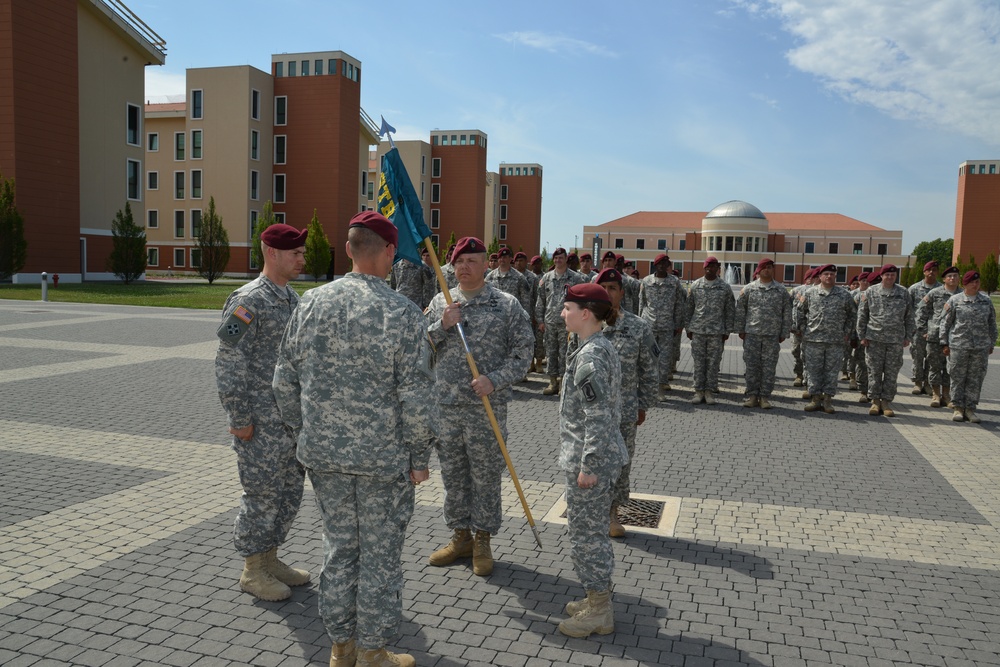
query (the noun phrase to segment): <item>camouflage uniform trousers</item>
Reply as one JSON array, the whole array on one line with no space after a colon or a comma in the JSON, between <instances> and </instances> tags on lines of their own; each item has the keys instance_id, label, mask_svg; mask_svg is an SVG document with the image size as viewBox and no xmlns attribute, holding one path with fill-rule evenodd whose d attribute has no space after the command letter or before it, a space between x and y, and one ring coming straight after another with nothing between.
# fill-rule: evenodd
<instances>
[{"instance_id":1,"label":"camouflage uniform trousers","mask_svg":"<svg viewBox=\"0 0 1000 667\"><path fill-rule=\"evenodd\" d=\"M672 371L675 360L673 355L674 339L679 337L672 328L665 331L653 331L654 341L661 352L658 356L657 363L659 383L665 384Z\"/></svg>"},{"instance_id":2,"label":"camouflage uniform trousers","mask_svg":"<svg viewBox=\"0 0 1000 667\"><path fill-rule=\"evenodd\" d=\"M721 363L725 342L721 334L707 334L693 333L691 341L691 352L694 366L693 373L695 391L718 391L718 382Z\"/></svg>"},{"instance_id":3,"label":"camouflage uniform trousers","mask_svg":"<svg viewBox=\"0 0 1000 667\"><path fill-rule=\"evenodd\" d=\"M363 649L379 649L399 634L402 607L401 598L403 583L401 559L406 530L414 508L414 488L404 472L388 477L367 476L309 470L309 474L323 522L324 561L319 590L319 612L330 639L336 643L343 643L354 637Z\"/></svg>"},{"instance_id":4,"label":"camouflage uniform trousers","mask_svg":"<svg viewBox=\"0 0 1000 667\"><path fill-rule=\"evenodd\" d=\"M926 352L928 380L932 386L950 387L950 377L948 367L948 358L943 355L943 345L936 341L929 341L925 341L927 352Z\"/></svg>"},{"instance_id":5,"label":"camouflage uniform trousers","mask_svg":"<svg viewBox=\"0 0 1000 667\"><path fill-rule=\"evenodd\" d=\"M619 506L623 505L630 500L630 470L634 456L637 428L636 421L623 421L620 425L620 430L628 452L629 458L629 463L622 467L617 479L614 485L612 495L612 504Z\"/></svg>"},{"instance_id":6,"label":"camouflage uniform trousers","mask_svg":"<svg viewBox=\"0 0 1000 667\"><path fill-rule=\"evenodd\" d=\"M795 377L801 377L803 373L804 367L802 348L802 336L798 334L792 334L792 353L794 361L794 371Z\"/></svg>"},{"instance_id":7,"label":"camouflage uniform trousers","mask_svg":"<svg viewBox=\"0 0 1000 667\"><path fill-rule=\"evenodd\" d=\"M483 405L479 404L441 405L441 430L436 445L445 492L444 515L447 526L453 530L459 529L480 530L495 534L499 531L502 521L501 478L506 465ZM506 421L507 403L492 402L492 407L503 437L507 437Z\"/></svg>"},{"instance_id":8,"label":"camouflage uniform trousers","mask_svg":"<svg viewBox=\"0 0 1000 667\"><path fill-rule=\"evenodd\" d=\"M927 359L927 349L921 333L916 334L917 341L911 342L910 349L910 354L912 362L911 373L911 379L914 383L919 382L923 383L927 381L928 368Z\"/></svg>"},{"instance_id":9,"label":"camouflage uniform trousers","mask_svg":"<svg viewBox=\"0 0 1000 667\"><path fill-rule=\"evenodd\" d=\"M903 363L903 348L902 343L883 343L869 340L866 353L866 360L869 376L869 397L873 400L880 399L888 401L894 400L897 388L898 375Z\"/></svg>"},{"instance_id":10,"label":"camouflage uniform trousers","mask_svg":"<svg viewBox=\"0 0 1000 667\"><path fill-rule=\"evenodd\" d=\"M851 355L851 347L849 342L844 344L843 349L843 359L841 369L842 373L848 373L849 371Z\"/></svg>"},{"instance_id":11,"label":"camouflage uniform trousers","mask_svg":"<svg viewBox=\"0 0 1000 667\"><path fill-rule=\"evenodd\" d=\"M671 370L676 369L679 359L682 340L682 334L676 333L674 334L672 343L671 364ZM664 377L670 377L668 375Z\"/></svg>"},{"instance_id":12,"label":"camouflage uniform trousers","mask_svg":"<svg viewBox=\"0 0 1000 667\"><path fill-rule=\"evenodd\" d=\"M869 377L867 364L865 358L866 348L859 343L857 347L852 350L855 364L855 368L856 380L861 393L867 394Z\"/></svg>"},{"instance_id":13,"label":"camouflage uniform trousers","mask_svg":"<svg viewBox=\"0 0 1000 667\"><path fill-rule=\"evenodd\" d=\"M950 348L950 354L948 358L948 371L951 381L951 399L955 406L964 409L975 409L979 402L982 386L987 372L989 356L989 349L962 349Z\"/></svg>"},{"instance_id":14,"label":"camouflage uniform trousers","mask_svg":"<svg viewBox=\"0 0 1000 667\"><path fill-rule=\"evenodd\" d=\"M547 357L546 375L561 377L565 371L568 336L564 323L545 323L544 340L546 359Z\"/></svg>"},{"instance_id":15,"label":"camouflage uniform trousers","mask_svg":"<svg viewBox=\"0 0 1000 667\"><path fill-rule=\"evenodd\" d=\"M777 335L761 335L747 333L743 341L743 359L745 364L746 396L770 397L774 387L776 366L779 358L781 344Z\"/></svg>"},{"instance_id":16,"label":"camouflage uniform trousers","mask_svg":"<svg viewBox=\"0 0 1000 667\"><path fill-rule=\"evenodd\" d=\"M575 571L585 590L604 591L610 590L614 564L614 550L609 536L610 522L610 510L614 486L619 475L619 465L593 468L598 480L594 488L582 489L577 485L578 473L566 471L566 494L568 526L571 543L571 558Z\"/></svg>"},{"instance_id":17,"label":"camouflage uniform trousers","mask_svg":"<svg viewBox=\"0 0 1000 667\"><path fill-rule=\"evenodd\" d=\"M232 445L237 457L238 472L243 492L234 526L234 542L237 552L244 557L268 551L284 543L299 508L303 494L305 471L296 459L296 445L289 430L280 422L267 421L255 425L252 439L246 443L234 437Z\"/></svg>"},{"instance_id":18,"label":"camouflage uniform trousers","mask_svg":"<svg viewBox=\"0 0 1000 667\"><path fill-rule=\"evenodd\" d=\"M535 339L534 350L534 359L543 359L545 356L545 352L544 333L538 329L537 324L533 319L534 341Z\"/></svg>"},{"instance_id":19,"label":"camouflage uniform trousers","mask_svg":"<svg viewBox=\"0 0 1000 667\"><path fill-rule=\"evenodd\" d=\"M831 397L836 395L840 369L843 356L843 344L807 341L803 344L804 360L804 365L809 393L813 395L825 394Z\"/></svg>"}]
</instances>

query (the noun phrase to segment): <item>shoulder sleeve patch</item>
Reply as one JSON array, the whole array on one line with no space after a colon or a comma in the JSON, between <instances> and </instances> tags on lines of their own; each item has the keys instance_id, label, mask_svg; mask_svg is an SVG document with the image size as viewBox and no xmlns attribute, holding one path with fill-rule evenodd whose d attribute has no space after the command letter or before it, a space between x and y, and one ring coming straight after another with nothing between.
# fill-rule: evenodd
<instances>
[{"instance_id":1,"label":"shoulder sleeve patch","mask_svg":"<svg viewBox=\"0 0 1000 667\"><path fill-rule=\"evenodd\" d=\"M254 315L247 310L243 306L239 306L222 324L217 331L218 338L223 342L232 345L236 345L244 336L249 329L250 322L254 319Z\"/></svg>"}]
</instances>

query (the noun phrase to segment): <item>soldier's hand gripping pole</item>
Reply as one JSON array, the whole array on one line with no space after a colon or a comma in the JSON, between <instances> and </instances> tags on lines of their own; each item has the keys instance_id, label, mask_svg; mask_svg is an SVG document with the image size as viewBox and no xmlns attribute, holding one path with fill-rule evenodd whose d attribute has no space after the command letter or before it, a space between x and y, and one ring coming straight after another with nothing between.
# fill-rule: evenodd
<instances>
[{"instance_id":1,"label":"soldier's hand gripping pole","mask_svg":"<svg viewBox=\"0 0 1000 667\"><path fill-rule=\"evenodd\" d=\"M483 395L481 398L489 420L507 467L523 508L528 524L532 531L538 547L542 548L541 540L509 454L505 442L488 396ZM429 238L425 238L424 243L430 255L437 279L446 302L450 305L452 301L449 288L441 269L437 256ZM461 321L456 324L464 349L466 358L474 380L478 379L480 375L467 341Z\"/></svg>"}]
</instances>

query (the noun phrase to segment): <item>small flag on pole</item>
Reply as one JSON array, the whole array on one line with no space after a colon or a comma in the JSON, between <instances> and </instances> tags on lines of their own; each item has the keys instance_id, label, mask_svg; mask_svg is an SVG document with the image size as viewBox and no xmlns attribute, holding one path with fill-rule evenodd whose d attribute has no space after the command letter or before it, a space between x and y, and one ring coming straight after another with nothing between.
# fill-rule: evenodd
<instances>
[{"instance_id":1,"label":"small flag on pole","mask_svg":"<svg viewBox=\"0 0 1000 667\"><path fill-rule=\"evenodd\" d=\"M395 261L405 258L415 264L421 264L421 255L419 247L431 233L423 220L423 210L397 149L393 147L382 157L378 201L378 210L396 226L399 233L399 244L396 250ZM389 125L383 120L383 127Z\"/></svg>"}]
</instances>

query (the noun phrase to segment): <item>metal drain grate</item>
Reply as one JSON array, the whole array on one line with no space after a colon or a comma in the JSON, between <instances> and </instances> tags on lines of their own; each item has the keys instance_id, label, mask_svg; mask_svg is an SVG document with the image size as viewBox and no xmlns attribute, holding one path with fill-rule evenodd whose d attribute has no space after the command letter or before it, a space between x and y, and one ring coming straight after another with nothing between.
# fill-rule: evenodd
<instances>
[{"instance_id":1,"label":"metal drain grate","mask_svg":"<svg viewBox=\"0 0 1000 667\"><path fill-rule=\"evenodd\" d=\"M622 525L643 528L655 529L659 527L665 503L658 501L630 499L625 504L620 506L618 510L619 519ZM567 512L565 509L560 515L564 520L567 516Z\"/></svg>"}]
</instances>

